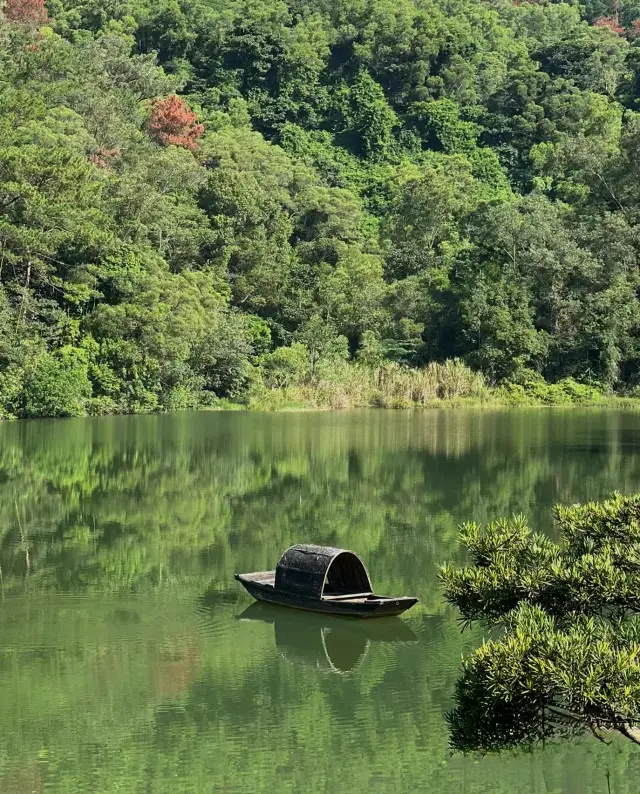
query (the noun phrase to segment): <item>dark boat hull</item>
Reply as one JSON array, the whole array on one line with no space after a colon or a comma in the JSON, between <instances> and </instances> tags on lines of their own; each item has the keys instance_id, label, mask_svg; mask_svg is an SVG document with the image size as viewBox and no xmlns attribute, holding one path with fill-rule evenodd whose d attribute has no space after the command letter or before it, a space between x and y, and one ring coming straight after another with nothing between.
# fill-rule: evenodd
<instances>
[{"instance_id":1,"label":"dark boat hull","mask_svg":"<svg viewBox=\"0 0 640 794\"><path fill-rule=\"evenodd\" d=\"M418 599L411 597L404 597L392 598L377 596L352 601L342 600L315 599L276 590L272 584L253 579L248 575L236 574L236 578L255 599L271 604L327 614L358 618L366 618L398 616L416 604Z\"/></svg>"}]
</instances>

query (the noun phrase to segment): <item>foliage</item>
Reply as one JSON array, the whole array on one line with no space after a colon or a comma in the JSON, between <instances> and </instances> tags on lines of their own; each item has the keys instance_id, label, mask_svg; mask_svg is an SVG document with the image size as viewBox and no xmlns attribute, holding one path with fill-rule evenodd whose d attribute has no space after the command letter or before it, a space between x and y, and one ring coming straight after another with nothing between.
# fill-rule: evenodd
<instances>
[{"instance_id":1,"label":"foliage","mask_svg":"<svg viewBox=\"0 0 640 794\"><path fill-rule=\"evenodd\" d=\"M465 622L482 621L501 628L501 637L486 642L466 660L456 694L456 706L450 716L453 745L463 749L498 749L523 743L530 744L563 731L615 730L640 744L640 600L640 495L625 497L617 493L605 502L554 508L560 538L558 543L531 531L522 515L490 524L484 529L474 522L464 525L460 537L472 560L466 568L442 567L446 598L459 609Z\"/></svg>"},{"instance_id":2,"label":"foliage","mask_svg":"<svg viewBox=\"0 0 640 794\"><path fill-rule=\"evenodd\" d=\"M29 417L65 417L82 415L85 410L85 402L91 395L91 384L89 380L87 364L81 352L73 349L62 349L55 356L46 353L36 358L25 373L24 398L24 414Z\"/></svg>"},{"instance_id":3,"label":"foliage","mask_svg":"<svg viewBox=\"0 0 640 794\"><path fill-rule=\"evenodd\" d=\"M601 16L603 17L598 17L593 21L594 26L607 28L617 35L624 33L624 29L619 23L616 17L612 16L607 17Z\"/></svg>"},{"instance_id":4,"label":"foliage","mask_svg":"<svg viewBox=\"0 0 640 794\"><path fill-rule=\"evenodd\" d=\"M640 12L631 0L612 7L604 0L591 0L584 7L550 4L428 0L315 2L222 0L216 3L64 0L7 0L0 23L0 297L2 416L25 416L27 375L44 354L56 359L66 347L85 351L92 393L82 405L93 412L169 410L229 398L249 402L262 390L318 385L374 378L378 367L395 364L417 368L459 358L511 402L593 402L613 392L631 395L638 384L640 349L638 115L640 60L634 32ZM307 347L309 373L297 369L295 344ZM522 370L539 374L546 383L518 383Z\"/></svg>"},{"instance_id":5,"label":"foliage","mask_svg":"<svg viewBox=\"0 0 640 794\"><path fill-rule=\"evenodd\" d=\"M303 382L309 371L309 349L301 343L295 343L290 346L278 348L272 352L264 356L261 362L261 366L266 384L269 388L279 389Z\"/></svg>"},{"instance_id":6,"label":"foliage","mask_svg":"<svg viewBox=\"0 0 640 794\"><path fill-rule=\"evenodd\" d=\"M193 151L197 149L198 141L204 133L204 125L198 123L196 115L192 112L184 99L174 94L164 99L155 101L150 112L148 123L148 128L151 136L161 143L167 145L175 145Z\"/></svg>"},{"instance_id":7,"label":"foliage","mask_svg":"<svg viewBox=\"0 0 640 794\"><path fill-rule=\"evenodd\" d=\"M2 10L7 21L16 23L32 25L42 23L47 21L47 13L44 0L5 0Z\"/></svg>"},{"instance_id":8,"label":"foliage","mask_svg":"<svg viewBox=\"0 0 640 794\"><path fill-rule=\"evenodd\" d=\"M513 374L509 379L505 381L499 390L500 397L508 403L513 405L536 404L554 405L575 404L592 404L606 401L607 397L603 390L596 385L591 385L577 382L572 378L566 378L554 384L547 383L538 372L522 369Z\"/></svg>"}]
</instances>

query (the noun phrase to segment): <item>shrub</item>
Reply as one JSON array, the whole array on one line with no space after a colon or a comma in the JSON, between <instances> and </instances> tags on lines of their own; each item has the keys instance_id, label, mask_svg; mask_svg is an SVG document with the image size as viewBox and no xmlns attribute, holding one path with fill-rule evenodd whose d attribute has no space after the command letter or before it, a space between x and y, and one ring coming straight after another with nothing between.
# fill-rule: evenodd
<instances>
[{"instance_id":1,"label":"shrub","mask_svg":"<svg viewBox=\"0 0 640 794\"><path fill-rule=\"evenodd\" d=\"M86 403L91 396L92 390L88 375L87 363L82 351L72 348L65 348L55 354L46 353L36 358L26 370L24 389L24 416L29 417L66 417L82 415L85 411Z\"/></svg>"},{"instance_id":2,"label":"shrub","mask_svg":"<svg viewBox=\"0 0 640 794\"><path fill-rule=\"evenodd\" d=\"M594 386L580 383L572 378L566 378L554 384L547 383L538 372L523 368L518 371L503 384L500 390L500 396L511 405L543 404L548 405L587 404L604 400L605 396L602 391Z\"/></svg>"},{"instance_id":3,"label":"shrub","mask_svg":"<svg viewBox=\"0 0 640 794\"><path fill-rule=\"evenodd\" d=\"M294 343L290 346L278 348L274 351L262 357L261 364L265 385L271 388L279 389L288 387L292 385L301 383L308 374L309 370L309 351L303 343Z\"/></svg>"},{"instance_id":4,"label":"shrub","mask_svg":"<svg viewBox=\"0 0 640 794\"><path fill-rule=\"evenodd\" d=\"M604 393L599 389L590 385L577 382L572 378L566 378L551 387L555 393L567 398L568 401L578 404L585 404L600 401L605 399Z\"/></svg>"},{"instance_id":5,"label":"shrub","mask_svg":"<svg viewBox=\"0 0 640 794\"><path fill-rule=\"evenodd\" d=\"M116 414L120 412L120 408L116 402L116 401L109 397L102 395L87 400L85 408L86 412L89 416L99 416Z\"/></svg>"},{"instance_id":6,"label":"shrub","mask_svg":"<svg viewBox=\"0 0 640 794\"><path fill-rule=\"evenodd\" d=\"M181 384L175 386L164 396L163 403L165 410L172 411L191 410L196 408L200 405L199 395L192 390L188 385Z\"/></svg>"},{"instance_id":7,"label":"shrub","mask_svg":"<svg viewBox=\"0 0 640 794\"><path fill-rule=\"evenodd\" d=\"M0 372L0 419L8 419L15 418L21 414L21 405L24 376L24 372L21 367L11 364L4 371Z\"/></svg>"},{"instance_id":8,"label":"shrub","mask_svg":"<svg viewBox=\"0 0 640 794\"><path fill-rule=\"evenodd\" d=\"M500 387L499 392L500 400L508 405L516 407L536 404L535 400L526 390L521 384L506 382Z\"/></svg>"}]
</instances>

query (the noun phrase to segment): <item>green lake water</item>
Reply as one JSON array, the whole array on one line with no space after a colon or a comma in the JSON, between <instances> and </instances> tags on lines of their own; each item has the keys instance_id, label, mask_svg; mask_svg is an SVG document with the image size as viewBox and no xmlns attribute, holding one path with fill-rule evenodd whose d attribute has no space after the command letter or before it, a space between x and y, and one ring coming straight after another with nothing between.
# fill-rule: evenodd
<instances>
[{"instance_id":1,"label":"green lake water","mask_svg":"<svg viewBox=\"0 0 640 794\"><path fill-rule=\"evenodd\" d=\"M640 785L640 749L629 742L554 744L533 752L481 758L451 755L445 719L464 652L474 647L481 635L460 630L455 613L442 602L435 571L440 562L463 559L457 543L457 525L466 520L483 521L524 511L534 525L552 533L551 504L601 498L613 490L640 491L640 413L543 411L509 412L452 411L259 414L214 413L9 423L0 426L0 786L2 794L273 792L357 794L361 792L636 794ZM259 609L233 579L233 573L273 568L281 551L297 541L342 546L362 554L378 592L419 596L421 603L396 623L369 626L275 608Z\"/></svg>"}]
</instances>

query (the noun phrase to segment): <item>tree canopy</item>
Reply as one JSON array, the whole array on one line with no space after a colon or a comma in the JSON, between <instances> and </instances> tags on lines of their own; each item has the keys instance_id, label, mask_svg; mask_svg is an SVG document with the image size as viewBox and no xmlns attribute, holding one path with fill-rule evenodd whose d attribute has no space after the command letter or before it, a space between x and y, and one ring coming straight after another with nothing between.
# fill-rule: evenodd
<instances>
[{"instance_id":1,"label":"tree canopy","mask_svg":"<svg viewBox=\"0 0 640 794\"><path fill-rule=\"evenodd\" d=\"M214 402L223 396L244 400L291 376L288 362L304 351L309 363L293 379L298 384L317 382L316 351L328 351L324 372L344 381L355 362L368 371L383 363L416 368L457 358L493 383L527 384L539 376L553 383L569 379L631 395L638 384L640 308L638 275L639 183L637 171L640 7L631 0L574 4L474 0L318 1L285 0L112 0L101 5L85 0L5 0L0 21L0 256L0 415L63 415L69 412L28 397L31 374L43 360L77 359L74 412L144 411Z\"/></svg>"}]
</instances>

